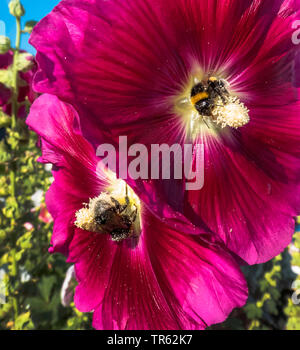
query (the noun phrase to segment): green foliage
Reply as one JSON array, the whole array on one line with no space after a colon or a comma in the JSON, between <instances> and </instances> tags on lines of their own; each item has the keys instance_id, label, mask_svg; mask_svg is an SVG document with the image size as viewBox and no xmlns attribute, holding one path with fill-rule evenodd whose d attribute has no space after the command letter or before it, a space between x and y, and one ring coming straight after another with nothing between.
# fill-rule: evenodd
<instances>
[{"instance_id":1,"label":"green foliage","mask_svg":"<svg viewBox=\"0 0 300 350\"><path fill-rule=\"evenodd\" d=\"M8 37L1 35L0 36L0 54L4 54L8 52L10 49L10 39Z\"/></svg>"},{"instance_id":2,"label":"green foliage","mask_svg":"<svg viewBox=\"0 0 300 350\"><path fill-rule=\"evenodd\" d=\"M294 304L292 300L292 296L295 291L292 287L295 280L298 278L300 283L300 276L297 276L292 270L292 266L300 268L299 253L295 247L299 245L300 241L300 234L296 233L293 244L283 253L268 263L250 267L242 267L244 273L247 279L249 287L249 297L247 305L242 310L235 310L231 316L224 324L212 328L217 329L271 330L300 330L300 304ZM300 301L300 292L298 298Z\"/></svg>"},{"instance_id":3,"label":"green foliage","mask_svg":"<svg viewBox=\"0 0 300 350\"><path fill-rule=\"evenodd\" d=\"M31 21L27 21L25 24L25 26L23 32L26 33L32 34L31 33L34 27L37 23L36 21L32 20Z\"/></svg>"}]
</instances>

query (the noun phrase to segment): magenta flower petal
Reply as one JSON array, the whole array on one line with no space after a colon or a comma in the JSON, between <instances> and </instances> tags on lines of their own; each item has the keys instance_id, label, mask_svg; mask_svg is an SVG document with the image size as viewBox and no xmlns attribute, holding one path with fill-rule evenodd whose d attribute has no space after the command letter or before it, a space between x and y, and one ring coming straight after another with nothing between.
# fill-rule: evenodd
<instances>
[{"instance_id":1,"label":"magenta flower petal","mask_svg":"<svg viewBox=\"0 0 300 350\"><path fill-rule=\"evenodd\" d=\"M55 96L49 95L43 95L36 100L32 107L26 122L42 139L41 146L43 154L40 161L54 164L54 169L53 174L56 180L47 193L46 198L48 209L54 220L54 229L52 239L53 250L66 254L66 245L72 237L74 232L74 213L81 208L85 201L98 195L97 189L104 186L103 180L96 177L97 167L97 160L93 148L81 137L79 129L76 133L72 128L76 126L76 121L78 121L78 116L72 107L59 101ZM60 171L58 167L63 167L64 171ZM40 121L43 115L43 122ZM76 173L76 177L71 175ZM60 201L55 200L59 197ZM60 215L64 212L63 216Z\"/></svg>"},{"instance_id":2,"label":"magenta flower petal","mask_svg":"<svg viewBox=\"0 0 300 350\"><path fill-rule=\"evenodd\" d=\"M237 269L237 265L231 255L219 246L205 243L198 237L194 237L190 235L183 235L167 227L162 231L159 229L161 225L160 221L150 216L146 211L145 216L145 231L148 230L152 233L145 236L147 246L151 262L158 279L165 282L163 284L166 289L165 295L172 297L172 293L175 293L177 301L182 305L185 312L189 315L193 315L199 323L203 322L205 326L224 321L232 308L236 306L241 307L245 301L246 295L245 284L241 272ZM195 272L195 266L200 268ZM163 239L161 239L161 233L163 233Z\"/></svg>"},{"instance_id":3,"label":"magenta flower petal","mask_svg":"<svg viewBox=\"0 0 300 350\"><path fill-rule=\"evenodd\" d=\"M294 83L296 87L300 88L300 48L299 51L296 56L295 64L294 77Z\"/></svg>"},{"instance_id":4,"label":"magenta flower petal","mask_svg":"<svg viewBox=\"0 0 300 350\"><path fill-rule=\"evenodd\" d=\"M250 264L255 264L265 262L280 254L291 241L295 228L295 217L299 211L299 185L289 181L289 185L279 183L274 170L270 177L257 166L251 158L250 147L248 153L230 152L225 143L216 143L212 140L207 140L207 150L206 159L219 159L219 164L207 162L205 177L205 186L200 192L194 191L187 192L186 209L187 217L191 210L188 203L192 203L193 212L189 215L192 219L196 215L202 219L213 232L218 232L227 246ZM265 162L272 161L272 154L261 148L261 144L254 139L252 144L254 157L260 153ZM292 169L294 174L299 174L296 170L298 166L297 162L287 164L286 170L294 165ZM275 170L283 170L279 163ZM212 193L217 193L217 196L212 197ZM279 176L286 176L283 172Z\"/></svg>"},{"instance_id":5,"label":"magenta flower petal","mask_svg":"<svg viewBox=\"0 0 300 350\"><path fill-rule=\"evenodd\" d=\"M72 196L68 196L67 192L62 192L57 183L54 183L46 193L46 200L47 208L52 217L54 221L53 230L53 234L51 238L51 248L48 250L51 252L59 252L65 255L68 255L68 246L74 234L74 211L80 209L81 205L80 203L76 202ZM56 201L59 196L60 201Z\"/></svg>"},{"instance_id":6,"label":"magenta flower petal","mask_svg":"<svg viewBox=\"0 0 300 350\"><path fill-rule=\"evenodd\" d=\"M63 103L55 96L46 94L39 97L32 106L30 113L27 119L27 123L31 129L37 133L42 138L46 155L43 154L44 161L50 163L61 166L70 166L66 159L67 158L73 159L70 155L74 157L82 166L90 168L90 173L95 171L96 156L93 148L82 138L79 123L78 115L72 106ZM43 120L42 124L39 119L43 112L45 110L45 116ZM91 164L90 158L94 160L94 164Z\"/></svg>"},{"instance_id":7,"label":"magenta flower petal","mask_svg":"<svg viewBox=\"0 0 300 350\"><path fill-rule=\"evenodd\" d=\"M9 51L5 54L0 55L0 69L7 69L13 62L13 55L12 51Z\"/></svg>"},{"instance_id":8,"label":"magenta flower petal","mask_svg":"<svg viewBox=\"0 0 300 350\"><path fill-rule=\"evenodd\" d=\"M94 319L94 328L115 329L203 329L212 324L224 321L234 307L243 305L247 297L245 282L232 257L220 247L207 245L191 236L181 234L163 225L151 215L146 213L145 221L146 225L140 242L137 247L133 249L126 243L118 247L115 253L110 278L104 294L104 298L96 309ZM99 258L94 260L93 269L89 263L91 278L101 264ZM88 290L96 290L97 281L94 277L92 286ZM111 262L110 255L105 266L110 266ZM83 290L79 289L82 294L86 295L88 289ZM99 250L94 252L95 257L100 255ZM95 243L91 247L102 246Z\"/></svg>"},{"instance_id":9,"label":"magenta flower petal","mask_svg":"<svg viewBox=\"0 0 300 350\"><path fill-rule=\"evenodd\" d=\"M243 306L247 298L247 289L244 278L232 256L222 248L216 245L210 245L198 238L182 234L171 229L144 209L143 217L144 227L142 235L136 247L133 241L126 241L119 244L112 242L108 236L96 234L76 229L68 248L68 263L75 263L77 280L79 284L75 293L75 304L80 311L84 312L95 311L93 326L98 329L203 329L212 324L224 321L233 308ZM72 228L72 224L65 219L66 223Z\"/></svg>"}]
</instances>

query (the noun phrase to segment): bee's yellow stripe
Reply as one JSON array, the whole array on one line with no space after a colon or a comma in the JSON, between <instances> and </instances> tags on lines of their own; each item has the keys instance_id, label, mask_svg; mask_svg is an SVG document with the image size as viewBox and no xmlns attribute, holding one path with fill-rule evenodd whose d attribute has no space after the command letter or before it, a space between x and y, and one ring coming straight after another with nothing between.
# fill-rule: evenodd
<instances>
[{"instance_id":1,"label":"bee's yellow stripe","mask_svg":"<svg viewBox=\"0 0 300 350\"><path fill-rule=\"evenodd\" d=\"M206 92L202 92L195 95L196 96L191 97L191 103L194 105L198 102L209 97L209 94Z\"/></svg>"}]
</instances>

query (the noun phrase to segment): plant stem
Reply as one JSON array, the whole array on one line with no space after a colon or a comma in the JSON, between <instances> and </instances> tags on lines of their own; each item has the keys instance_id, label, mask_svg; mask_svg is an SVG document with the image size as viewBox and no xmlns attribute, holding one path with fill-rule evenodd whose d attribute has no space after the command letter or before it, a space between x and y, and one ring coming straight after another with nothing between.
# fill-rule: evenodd
<instances>
[{"instance_id":1,"label":"plant stem","mask_svg":"<svg viewBox=\"0 0 300 350\"><path fill-rule=\"evenodd\" d=\"M11 125L12 129L15 129L17 124L18 106L19 85L18 76L18 69L17 65L19 54L20 49L21 33L21 20L18 16L16 19L16 40L14 53L13 64L13 87L12 108L12 123Z\"/></svg>"},{"instance_id":2,"label":"plant stem","mask_svg":"<svg viewBox=\"0 0 300 350\"><path fill-rule=\"evenodd\" d=\"M16 17L16 38L14 54L13 59L13 65L12 98L12 109L11 128L13 132L16 129L17 125L18 109L19 83L18 60L19 56L21 37L21 21L20 17ZM11 165L10 176L10 180L11 196L14 200L16 208L15 216L18 216L18 205L16 197L16 178L17 166L14 162L16 161L14 159ZM12 277L16 278L18 274L18 268L16 258L16 253L15 246L17 238L17 232L14 232L13 237L13 242L14 246L11 252L12 262ZM14 317L15 323L17 319L19 314L19 310L18 301L16 297L12 295L12 301L14 313ZM11 223L12 227L16 227L16 220L12 217ZM12 293L14 293L15 288L12 288ZM11 151L15 154L15 149Z\"/></svg>"},{"instance_id":3,"label":"plant stem","mask_svg":"<svg viewBox=\"0 0 300 350\"><path fill-rule=\"evenodd\" d=\"M12 130L16 129L17 124L18 108L19 87L18 66L18 60L20 48L21 36L21 21L20 17L16 17L16 37L14 54L13 59L13 78L12 85L13 89L12 102L12 107L11 128ZM11 192L11 196L16 199L16 176L15 172L17 167L13 166L10 171ZM18 211L17 201L15 200L16 204L16 208Z\"/></svg>"}]
</instances>

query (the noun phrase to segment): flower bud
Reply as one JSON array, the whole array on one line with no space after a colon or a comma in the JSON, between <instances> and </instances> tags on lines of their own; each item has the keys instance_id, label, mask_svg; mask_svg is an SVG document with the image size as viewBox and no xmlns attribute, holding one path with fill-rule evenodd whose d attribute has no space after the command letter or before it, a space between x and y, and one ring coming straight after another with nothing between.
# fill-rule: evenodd
<instances>
[{"instance_id":1,"label":"flower bud","mask_svg":"<svg viewBox=\"0 0 300 350\"><path fill-rule=\"evenodd\" d=\"M20 0L11 0L8 6L9 6L9 10L10 14L14 16L19 18L23 16L25 14L25 10L23 6L20 2Z\"/></svg>"},{"instance_id":2,"label":"flower bud","mask_svg":"<svg viewBox=\"0 0 300 350\"><path fill-rule=\"evenodd\" d=\"M24 73L32 69L34 64L33 57L31 54L25 52L23 53L19 53L17 61L17 67L18 71L24 72Z\"/></svg>"},{"instance_id":3,"label":"flower bud","mask_svg":"<svg viewBox=\"0 0 300 350\"><path fill-rule=\"evenodd\" d=\"M0 128L2 128L9 127L11 124L11 117L5 114L4 112L0 111Z\"/></svg>"},{"instance_id":4,"label":"flower bud","mask_svg":"<svg viewBox=\"0 0 300 350\"><path fill-rule=\"evenodd\" d=\"M7 88L11 88L13 84L13 75L12 66L11 66L6 69L0 69L0 85L2 92L3 90L3 86L4 84Z\"/></svg>"},{"instance_id":5,"label":"flower bud","mask_svg":"<svg viewBox=\"0 0 300 350\"><path fill-rule=\"evenodd\" d=\"M4 54L8 52L10 50L11 46L10 39L8 37L0 35L0 54Z\"/></svg>"}]
</instances>

